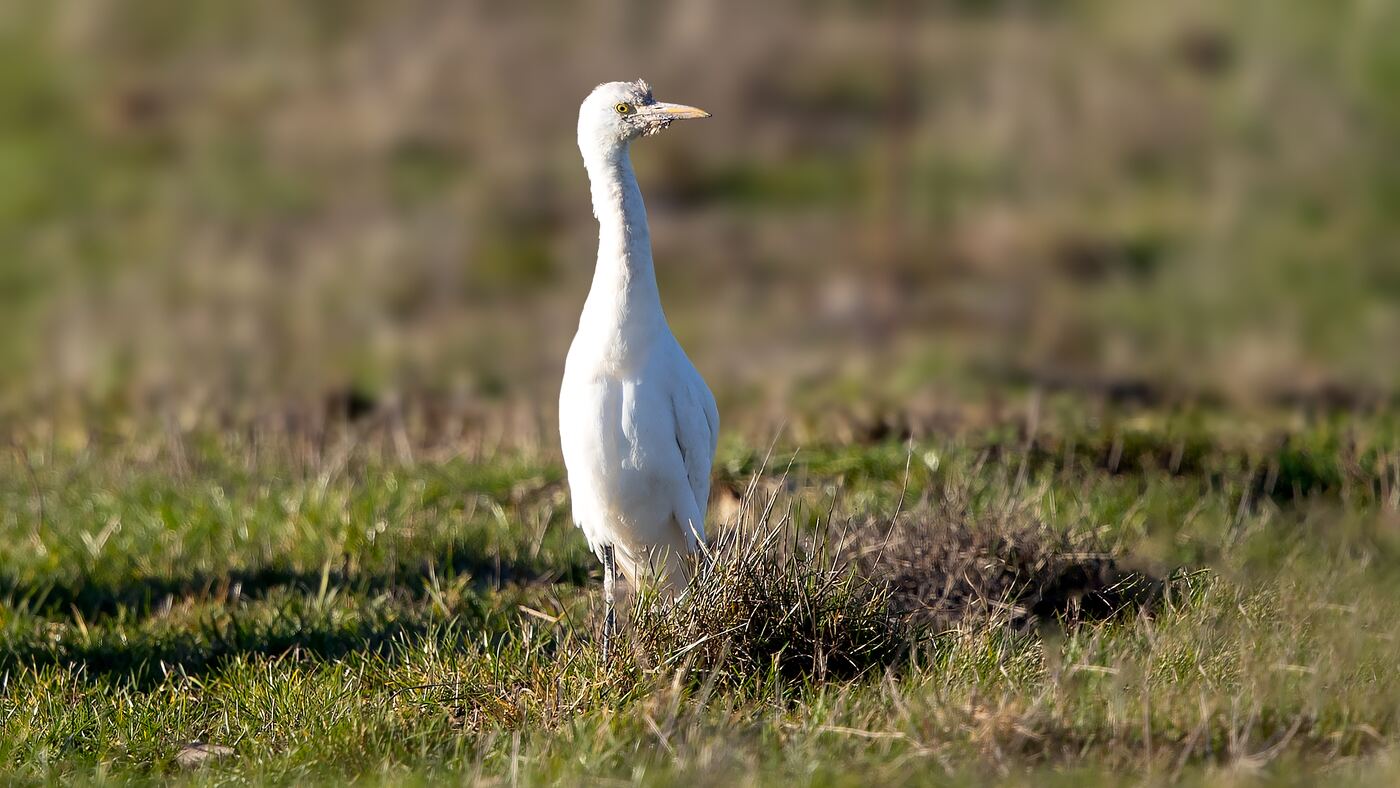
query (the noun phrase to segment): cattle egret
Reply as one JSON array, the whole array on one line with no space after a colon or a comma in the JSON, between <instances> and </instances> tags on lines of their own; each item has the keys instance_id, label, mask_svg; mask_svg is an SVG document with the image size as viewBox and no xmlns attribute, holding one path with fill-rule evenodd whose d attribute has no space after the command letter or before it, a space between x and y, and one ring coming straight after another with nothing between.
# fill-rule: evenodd
<instances>
[{"instance_id":1,"label":"cattle egret","mask_svg":"<svg viewBox=\"0 0 1400 788\"><path fill-rule=\"evenodd\" d=\"M656 101L646 81L602 83L581 103L577 140L590 181L593 210L600 229L595 273L566 362L560 396L560 433L575 522L604 566L605 610L604 655L615 629L614 588L619 568L631 584L652 583L663 592L677 594L687 586L691 566L686 559L702 545L711 471L718 433L718 413L712 394L670 330L659 299L645 207L628 154L631 141L661 131L677 120L710 117L695 107Z\"/></svg>"}]
</instances>

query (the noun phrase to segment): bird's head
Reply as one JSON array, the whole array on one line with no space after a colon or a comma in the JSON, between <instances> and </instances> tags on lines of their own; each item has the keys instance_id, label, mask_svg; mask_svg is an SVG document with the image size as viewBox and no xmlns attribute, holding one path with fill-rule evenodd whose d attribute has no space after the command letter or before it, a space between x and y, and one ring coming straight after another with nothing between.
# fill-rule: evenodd
<instances>
[{"instance_id":1,"label":"bird's head","mask_svg":"<svg viewBox=\"0 0 1400 788\"><path fill-rule=\"evenodd\" d=\"M650 86L642 79L631 82L613 82L601 84L593 90L580 107L578 133L581 146L610 148L622 146L638 137L658 133L677 120L711 117L709 113L692 106L656 101Z\"/></svg>"}]
</instances>

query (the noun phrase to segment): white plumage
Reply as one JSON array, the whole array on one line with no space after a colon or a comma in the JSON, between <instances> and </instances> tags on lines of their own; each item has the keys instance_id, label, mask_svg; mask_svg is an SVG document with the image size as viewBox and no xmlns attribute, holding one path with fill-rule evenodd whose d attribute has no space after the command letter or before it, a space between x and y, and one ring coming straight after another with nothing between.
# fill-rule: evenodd
<instances>
[{"instance_id":1,"label":"white plumage","mask_svg":"<svg viewBox=\"0 0 1400 788\"><path fill-rule=\"evenodd\" d=\"M668 327L659 299L645 208L628 156L631 140L664 129L674 120L709 116L693 107L654 101L649 85L640 81L600 84L581 105L577 137L590 181L593 207L600 229L597 268L566 363L560 397L560 432L575 521L604 565L611 629L613 562L634 584L646 578L675 593L688 583L689 557L703 540L711 470L719 426L714 397Z\"/></svg>"}]
</instances>

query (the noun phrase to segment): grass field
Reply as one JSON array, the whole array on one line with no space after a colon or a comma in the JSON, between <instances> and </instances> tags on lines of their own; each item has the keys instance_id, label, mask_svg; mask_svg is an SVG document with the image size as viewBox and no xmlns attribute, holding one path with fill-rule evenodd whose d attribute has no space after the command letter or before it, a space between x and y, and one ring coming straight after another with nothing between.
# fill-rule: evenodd
<instances>
[{"instance_id":1,"label":"grass field","mask_svg":"<svg viewBox=\"0 0 1400 788\"><path fill-rule=\"evenodd\" d=\"M715 507L734 535L778 527L775 545L717 583L757 582L686 623L641 601L642 633L613 665L599 663L597 563L569 523L559 465L547 453L479 447L401 459L391 432L363 423L299 438L153 431L145 440L94 432L85 441L35 435L8 454L0 492L1 772L6 781L180 777L194 781L423 781L473 776L511 783L588 778L722 784L796 780L821 784L1019 782L1116 784L1125 772L1161 780L1385 783L1396 778L1400 551L1400 446L1393 417L1351 415L1244 424L1218 415L1084 414L1063 402L1029 432L1025 419L920 440L773 449L727 445ZM180 766L181 747L194 740L231 749L195 767ZM1149 592L1115 596L1108 586L1130 576Z\"/></svg>"},{"instance_id":2,"label":"grass field","mask_svg":"<svg viewBox=\"0 0 1400 788\"><path fill-rule=\"evenodd\" d=\"M1393 0L940 0L936 2L409 0L6 0L0 3L0 782L382 783L915 784L1400 784L1400 176L1400 3ZM709 525L716 566L682 608L633 599L621 657L604 665L599 648L600 568L571 524L553 414L561 367L592 272L597 232L575 143L574 106L597 82L638 76L715 117L637 144L666 316L720 401L722 432Z\"/></svg>"}]
</instances>

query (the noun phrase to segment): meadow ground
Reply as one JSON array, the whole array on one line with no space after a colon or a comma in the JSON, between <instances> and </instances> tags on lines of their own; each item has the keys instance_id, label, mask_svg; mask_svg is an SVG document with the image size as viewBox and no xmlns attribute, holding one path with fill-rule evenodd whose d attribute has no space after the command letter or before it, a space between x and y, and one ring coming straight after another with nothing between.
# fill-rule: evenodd
<instances>
[{"instance_id":1,"label":"meadow ground","mask_svg":"<svg viewBox=\"0 0 1400 788\"><path fill-rule=\"evenodd\" d=\"M1400 445L1392 416L1318 414L1245 424L1221 414L1086 409L1056 399L1033 426L1024 418L916 439L800 447L723 446L715 508L720 529L744 546L716 556L721 565L684 617L637 601L638 625L614 665L600 663L598 566L568 519L560 466L548 453L470 445L423 447L406 460L388 421L373 417L306 435L161 431L34 435L8 452L0 495L0 773L6 781L176 779L194 782L419 782L470 777L510 783L588 778L665 783L974 784L993 777L1024 784L1167 781L1383 784L1396 778L1400 549ZM186 745L197 740L215 748L201 760Z\"/></svg>"},{"instance_id":2,"label":"meadow ground","mask_svg":"<svg viewBox=\"0 0 1400 788\"><path fill-rule=\"evenodd\" d=\"M0 22L0 782L425 783L433 781L861 784L1400 783L1400 341L1399 3L1386 0L1140 0L869 2L373 0L5 0ZM635 627L615 665L599 661L599 567L570 523L551 404L594 261L596 230L576 146L574 106L598 81L640 77L715 116L636 146L667 318L718 397L723 427L711 521L717 566L681 611L634 602Z\"/></svg>"}]
</instances>

